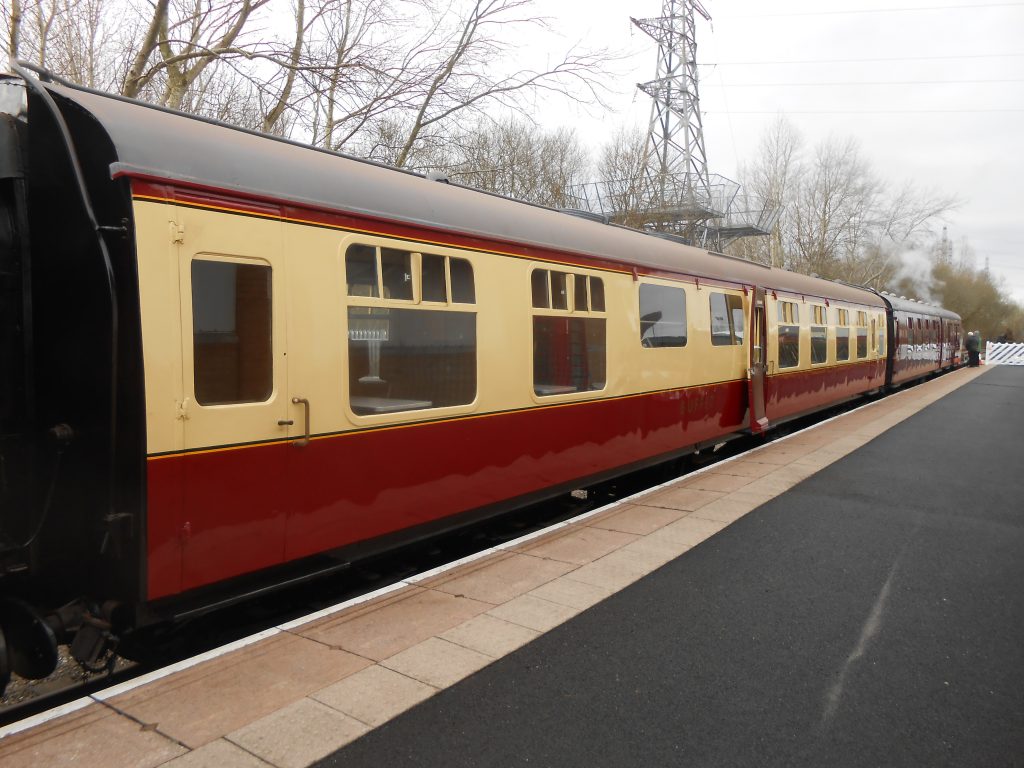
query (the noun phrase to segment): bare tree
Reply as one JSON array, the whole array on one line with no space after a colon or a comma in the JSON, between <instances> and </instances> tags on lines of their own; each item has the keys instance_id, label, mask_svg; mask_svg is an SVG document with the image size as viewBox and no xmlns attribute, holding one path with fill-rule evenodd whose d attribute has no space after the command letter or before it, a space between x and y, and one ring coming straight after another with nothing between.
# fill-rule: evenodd
<instances>
[{"instance_id":1,"label":"bare tree","mask_svg":"<svg viewBox=\"0 0 1024 768\"><path fill-rule=\"evenodd\" d=\"M509 117L499 123L482 119L468 128L450 130L448 141L441 145L430 145L417 151L416 160L421 167L439 170L454 180L480 189L509 197L552 207L571 207L571 188L584 177L590 166L588 154L573 131L565 128L547 131L521 118Z\"/></svg>"},{"instance_id":2,"label":"bare tree","mask_svg":"<svg viewBox=\"0 0 1024 768\"><path fill-rule=\"evenodd\" d=\"M890 186L876 175L854 139L829 138L809 150L805 149L797 131L782 117L770 127L760 142L758 158L744 169L743 183L757 195L782 211L769 239L749 238L730 247L731 253L767 263L825 277L879 288L892 283L897 277L900 254L929 232L929 224L956 205L955 197L920 192L908 183L892 192Z\"/></svg>"},{"instance_id":3,"label":"bare tree","mask_svg":"<svg viewBox=\"0 0 1024 768\"><path fill-rule=\"evenodd\" d=\"M765 205L772 209L780 211L780 224L774 227L767 237L753 237L741 238L730 248L730 252L761 263L779 266L784 264L785 247L783 241L787 208L792 202L792 190L799 183L801 171L800 156L803 146L803 140L795 126L781 115L769 127L761 138L756 159L739 170L744 189L750 192Z\"/></svg>"},{"instance_id":4,"label":"bare tree","mask_svg":"<svg viewBox=\"0 0 1024 768\"><path fill-rule=\"evenodd\" d=\"M636 127L620 127L612 135L611 139L601 148L597 161L597 180L592 194L587 196L599 199L602 211L621 224L640 228L644 225L653 204L647 181L647 172L645 166L647 139L646 132Z\"/></svg>"},{"instance_id":5,"label":"bare tree","mask_svg":"<svg viewBox=\"0 0 1024 768\"><path fill-rule=\"evenodd\" d=\"M547 91L578 99L576 88L582 88L586 98L600 99L596 79L610 56L606 51L589 52L570 49L554 65L542 70L520 69L504 70L499 68L499 62L507 63L511 58L507 34L514 29L526 27L542 28L547 26L543 18L527 14L518 18L514 15L526 11L533 0L473 0L464 16L455 24L448 26L441 20L428 39L436 58L413 90L416 98L408 103L414 113L406 140L396 159L396 165L404 165L415 145L432 126L443 124L458 113L469 110L479 110L486 104L498 104L513 112L521 112L523 107L520 96L528 92ZM424 53L432 49L424 46Z\"/></svg>"}]
</instances>

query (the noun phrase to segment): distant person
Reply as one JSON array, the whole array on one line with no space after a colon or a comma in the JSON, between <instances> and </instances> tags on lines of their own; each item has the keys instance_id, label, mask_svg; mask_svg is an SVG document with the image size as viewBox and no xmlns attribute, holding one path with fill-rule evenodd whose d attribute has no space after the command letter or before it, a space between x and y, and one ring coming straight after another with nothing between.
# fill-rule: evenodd
<instances>
[{"instance_id":1,"label":"distant person","mask_svg":"<svg viewBox=\"0 0 1024 768\"><path fill-rule=\"evenodd\" d=\"M997 338L997 343L1014 343L1013 333L1007 328L1002 335Z\"/></svg>"},{"instance_id":2,"label":"distant person","mask_svg":"<svg viewBox=\"0 0 1024 768\"><path fill-rule=\"evenodd\" d=\"M969 367L978 367L980 364L980 341L979 334L973 331L967 333L965 344L969 359L968 363Z\"/></svg>"}]
</instances>

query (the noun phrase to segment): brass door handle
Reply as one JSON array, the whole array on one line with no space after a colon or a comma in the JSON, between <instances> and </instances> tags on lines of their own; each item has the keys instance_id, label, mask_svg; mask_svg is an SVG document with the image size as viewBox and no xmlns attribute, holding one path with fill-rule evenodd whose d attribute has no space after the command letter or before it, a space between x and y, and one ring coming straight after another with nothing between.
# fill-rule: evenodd
<instances>
[{"instance_id":1,"label":"brass door handle","mask_svg":"<svg viewBox=\"0 0 1024 768\"><path fill-rule=\"evenodd\" d=\"M303 447L309 444L311 435L310 424L310 404L308 399L296 397L293 397L291 401L296 405L300 404L304 406L304 437L293 442L294 447Z\"/></svg>"}]
</instances>

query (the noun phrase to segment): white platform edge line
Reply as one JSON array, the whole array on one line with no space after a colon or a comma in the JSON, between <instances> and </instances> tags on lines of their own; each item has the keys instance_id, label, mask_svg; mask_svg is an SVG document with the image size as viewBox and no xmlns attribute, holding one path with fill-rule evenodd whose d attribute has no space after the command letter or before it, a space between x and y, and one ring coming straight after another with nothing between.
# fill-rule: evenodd
<instances>
[{"instance_id":1,"label":"white platform edge line","mask_svg":"<svg viewBox=\"0 0 1024 768\"><path fill-rule=\"evenodd\" d=\"M161 668L103 690L91 695L92 699L99 702L107 700L168 676L174 673L179 672L274 636L283 633L278 627L272 627L262 631L223 645L198 655Z\"/></svg>"},{"instance_id":2,"label":"white platform edge line","mask_svg":"<svg viewBox=\"0 0 1024 768\"><path fill-rule=\"evenodd\" d=\"M19 721L0 727L0 740L15 734L43 724L49 721L84 708L94 702L87 696L62 705L53 709L45 711Z\"/></svg>"},{"instance_id":3,"label":"white platform edge line","mask_svg":"<svg viewBox=\"0 0 1024 768\"><path fill-rule=\"evenodd\" d=\"M507 550L610 510L675 483L681 478L674 478L663 483L554 525L500 544L344 602L224 645L199 655L151 672L94 694L0 728L0 739L47 722L80 709L95 701L101 702L202 663L224 655L280 633L286 632L314 621L417 583L498 552ZM808 431L818 428L845 416L890 400L913 390L902 389L885 398L877 399L739 454L691 472L685 477L693 477L735 460L746 457Z\"/></svg>"}]
</instances>

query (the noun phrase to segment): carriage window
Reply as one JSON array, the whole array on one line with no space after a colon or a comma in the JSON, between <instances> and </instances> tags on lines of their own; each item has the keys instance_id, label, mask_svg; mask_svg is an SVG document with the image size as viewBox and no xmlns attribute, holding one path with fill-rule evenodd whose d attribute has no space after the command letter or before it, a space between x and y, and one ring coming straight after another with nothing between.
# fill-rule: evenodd
<instances>
[{"instance_id":1,"label":"carriage window","mask_svg":"<svg viewBox=\"0 0 1024 768\"><path fill-rule=\"evenodd\" d=\"M569 277L566 273L558 272L551 272L551 307L554 309L568 309L568 297L567 278Z\"/></svg>"},{"instance_id":2,"label":"carriage window","mask_svg":"<svg viewBox=\"0 0 1024 768\"><path fill-rule=\"evenodd\" d=\"M850 350L849 339L850 329L847 327L836 327L836 357L837 361L846 361L850 359Z\"/></svg>"},{"instance_id":3,"label":"carriage window","mask_svg":"<svg viewBox=\"0 0 1024 768\"><path fill-rule=\"evenodd\" d=\"M713 346L736 345L743 343L743 318L742 297L718 293L710 293L711 328L711 338Z\"/></svg>"},{"instance_id":4,"label":"carriage window","mask_svg":"<svg viewBox=\"0 0 1024 768\"><path fill-rule=\"evenodd\" d=\"M426 309L350 306L348 310L349 391L351 411L360 415L384 414L468 404L476 397L476 316L474 312Z\"/></svg>"},{"instance_id":5,"label":"carriage window","mask_svg":"<svg viewBox=\"0 0 1024 768\"><path fill-rule=\"evenodd\" d=\"M533 308L548 308L551 306L548 292L549 283L548 270L537 269L533 271L531 275L532 301Z\"/></svg>"},{"instance_id":6,"label":"carriage window","mask_svg":"<svg viewBox=\"0 0 1024 768\"><path fill-rule=\"evenodd\" d=\"M602 281L598 278L537 269L533 274L543 273L544 285L539 287L534 277L534 296L550 287L550 295L553 299L551 309L569 310L567 288L571 283L573 290L571 314L547 315L535 315L533 319L533 374L535 395L546 396L604 389L606 378L606 320L602 317L597 317L592 314L604 311L604 294Z\"/></svg>"},{"instance_id":7,"label":"carriage window","mask_svg":"<svg viewBox=\"0 0 1024 768\"><path fill-rule=\"evenodd\" d=\"M194 392L197 402L203 406L267 401L273 390L272 326L272 274L270 266L197 259L191 265L192 293Z\"/></svg>"},{"instance_id":8,"label":"carriage window","mask_svg":"<svg viewBox=\"0 0 1024 768\"><path fill-rule=\"evenodd\" d=\"M687 342L686 307L686 295L684 289L661 285L649 284L641 284L639 290L640 338L643 347L684 347Z\"/></svg>"},{"instance_id":9,"label":"carriage window","mask_svg":"<svg viewBox=\"0 0 1024 768\"><path fill-rule=\"evenodd\" d=\"M476 312L454 310L451 304L475 302L472 266L466 259L421 253L419 274L415 271L412 251L355 244L346 250L346 267L349 290L348 338L349 404L355 415L374 415L469 404L476 398ZM408 306L418 295L421 301L447 305L440 308ZM378 273L383 290L378 292L376 282Z\"/></svg>"},{"instance_id":10,"label":"carriage window","mask_svg":"<svg viewBox=\"0 0 1024 768\"><path fill-rule=\"evenodd\" d=\"M533 321L534 372L534 390L537 395L544 396L604 389L606 376L606 319L575 316L534 316Z\"/></svg>"},{"instance_id":11,"label":"carriage window","mask_svg":"<svg viewBox=\"0 0 1024 768\"><path fill-rule=\"evenodd\" d=\"M589 277L590 297L590 307L592 311L605 312L605 297L602 279L595 277Z\"/></svg>"},{"instance_id":12,"label":"carriage window","mask_svg":"<svg viewBox=\"0 0 1024 768\"><path fill-rule=\"evenodd\" d=\"M451 300L455 303L471 304L475 303L475 286L472 266L468 260L451 256L449 260L449 267L451 279Z\"/></svg>"},{"instance_id":13,"label":"carriage window","mask_svg":"<svg viewBox=\"0 0 1024 768\"><path fill-rule=\"evenodd\" d=\"M867 313L862 311L857 311L857 317L856 340L856 357L859 359L867 357L868 345Z\"/></svg>"},{"instance_id":14,"label":"carriage window","mask_svg":"<svg viewBox=\"0 0 1024 768\"><path fill-rule=\"evenodd\" d=\"M795 324L799 324L799 306L794 302L778 301L778 319L780 323Z\"/></svg>"},{"instance_id":15,"label":"carriage window","mask_svg":"<svg viewBox=\"0 0 1024 768\"><path fill-rule=\"evenodd\" d=\"M588 280L587 276L581 275L576 275L574 279L573 303L575 311L586 311L588 308L587 284Z\"/></svg>"},{"instance_id":16,"label":"carriage window","mask_svg":"<svg viewBox=\"0 0 1024 768\"><path fill-rule=\"evenodd\" d=\"M811 350L811 360L812 364L819 364L827 362L827 328L824 326L811 326L810 330Z\"/></svg>"},{"instance_id":17,"label":"carriage window","mask_svg":"<svg viewBox=\"0 0 1024 768\"><path fill-rule=\"evenodd\" d=\"M387 248L381 248L381 270L384 298L388 299L412 301L413 297L413 283L411 262L412 254L408 252Z\"/></svg>"},{"instance_id":18,"label":"carriage window","mask_svg":"<svg viewBox=\"0 0 1024 768\"><path fill-rule=\"evenodd\" d=\"M778 306L779 325L778 330L778 361L779 368L787 368L796 367L800 365L799 342L800 331L799 320L799 307L795 302L779 301Z\"/></svg>"},{"instance_id":19,"label":"carriage window","mask_svg":"<svg viewBox=\"0 0 1024 768\"><path fill-rule=\"evenodd\" d=\"M361 245L351 245L346 252L346 268L348 295L375 297L379 296L377 278L377 269L376 250L373 246Z\"/></svg>"},{"instance_id":20,"label":"carriage window","mask_svg":"<svg viewBox=\"0 0 1024 768\"><path fill-rule=\"evenodd\" d=\"M827 345L826 308L822 305L812 305L812 324L810 328L811 354L811 364L821 364L827 362Z\"/></svg>"},{"instance_id":21,"label":"carriage window","mask_svg":"<svg viewBox=\"0 0 1024 768\"><path fill-rule=\"evenodd\" d=\"M447 296L445 268L445 257L427 254L422 254L422 301L447 303Z\"/></svg>"}]
</instances>

